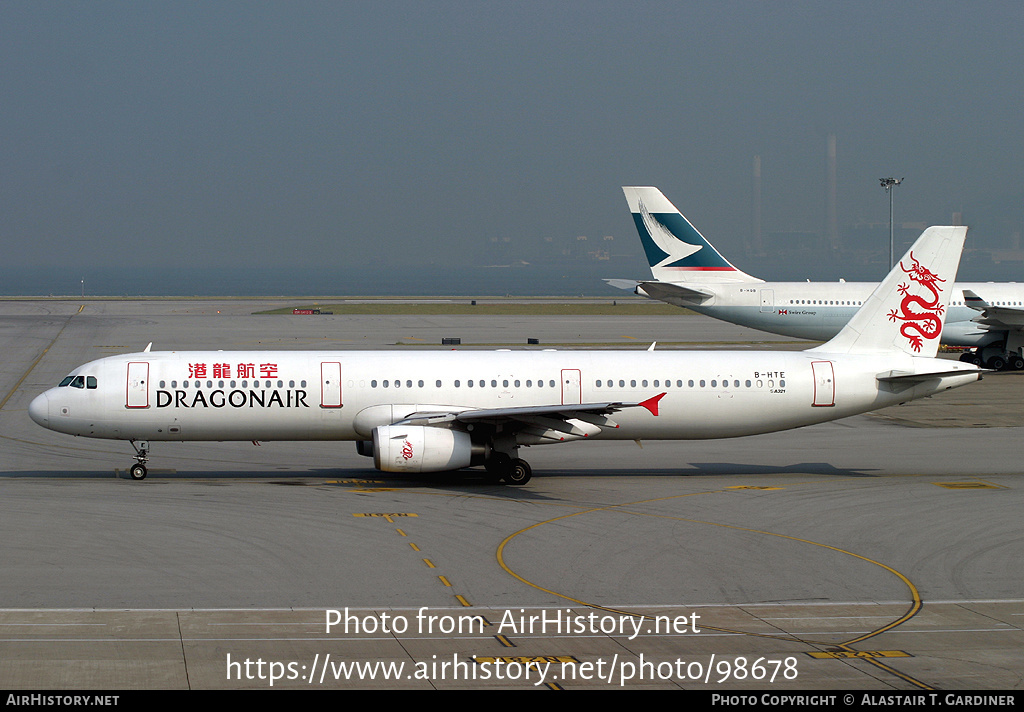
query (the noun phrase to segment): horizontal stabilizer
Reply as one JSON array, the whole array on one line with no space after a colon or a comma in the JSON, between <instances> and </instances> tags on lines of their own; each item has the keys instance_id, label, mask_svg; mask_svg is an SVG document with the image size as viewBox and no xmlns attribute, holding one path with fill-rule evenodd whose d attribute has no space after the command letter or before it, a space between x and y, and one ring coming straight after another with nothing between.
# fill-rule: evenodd
<instances>
[{"instance_id":1,"label":"horizontal stabilizer","mask_svg":"<svg viewBox=\"0 0 1024 712\"><path fill-rule=\"evenodd\" d=\"M891 371L885 374L879 374L876 378L879 382L886 383L901 383L914 384L937 378L949 376L961 376L967 374L977 374L979 381L982 373L986 372L985 369L978 369L974 367L964 368L933 372L919 373L895 371Z\"/></svg>"},{"instance_id":2,"label":"horizontal stabilizer","mask_svg":"<svg viewBox=\"0 0 1024 712\"><path fill-rule=\"evenodd\" d=\"M670 303L677 303L681 300L692 302L702 303L716 296L711 290L693 286L688 286L678 283L646 280L604 279L606 283L617 288L631 291L635 294Z\"/></svg>"},{"instance_id":3,"label":"horizontal stabilizer","mask_svg":"<svg viewBox=\"0 0 1024 712\"><path fill-rule=\"evenodd\" d=\"M672 303L679 300L684 300L701 303L710 299L716 295L710 290L668 282L645 281L639 283L637 287L637 293L642 294L651 298Z\"/></svg>"}]
</instances>

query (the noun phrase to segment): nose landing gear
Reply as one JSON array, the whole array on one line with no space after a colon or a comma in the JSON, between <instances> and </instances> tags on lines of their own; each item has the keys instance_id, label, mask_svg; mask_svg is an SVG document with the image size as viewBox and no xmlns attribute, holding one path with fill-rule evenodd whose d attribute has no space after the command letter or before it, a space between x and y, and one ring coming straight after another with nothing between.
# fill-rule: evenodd
<instances>
[{"instance_id":1,"label":"nose landing gear","mask_svg":"<svg viewBox=\"0 0 1024 712\"><path fill-rule=\"evenodd\" d=\"M136 453L134 457L138 462L129 468L129 474L133 480L142 480L146 478L148 471L145 463L148 461L149 446L148 441L140 441L137 446L135 440L129 441Z\"/></svg>"}]
</instances>

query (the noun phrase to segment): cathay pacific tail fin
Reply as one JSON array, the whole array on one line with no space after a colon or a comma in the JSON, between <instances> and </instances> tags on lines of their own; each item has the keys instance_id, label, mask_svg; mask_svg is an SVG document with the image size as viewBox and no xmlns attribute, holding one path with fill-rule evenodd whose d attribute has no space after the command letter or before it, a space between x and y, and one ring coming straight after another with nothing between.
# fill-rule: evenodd
<instances>
[{"instance_id":1,"label":"cathay pacific tail fin","mask_svg":"<svg viewBox=\"0 0 1024 712\"><path fill-rule=\"evenodd\" d=\"M623 190L655 280L678 283L695 282L758 282L762 281L739 270L725 259L656 187L630 187L624 186Z\"/></svg>"}]
</instances>

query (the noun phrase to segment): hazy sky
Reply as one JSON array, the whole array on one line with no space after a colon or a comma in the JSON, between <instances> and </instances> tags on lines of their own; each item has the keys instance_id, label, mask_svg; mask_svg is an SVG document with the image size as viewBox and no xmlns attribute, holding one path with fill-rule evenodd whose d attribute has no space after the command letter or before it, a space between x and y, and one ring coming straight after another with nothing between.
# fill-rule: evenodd
<instances>
[{"instance_id":1,"label":"hazy sky","mask_svg":"<svg viewBox=\"0 0 1024 712\"><path fill-rule=\"evenodd\" d=\"M490 238L509 238L533 252L545 237L604 236L636 240L620 185L656 184L724 251L738 251L750 231L751 159L762 156L764 231L823 229L826 136L838 136L839 224L888 219L879 176L907 177L896 193L897 220L947 224L953 211L962 211L974 238L1001 246L1024 222L1024 2L603 2L403 2L57 2L5 0L0 7L0 243L7 268L71 261L79 265L176 266L451 265L479 261Z\"/></svg>"}]
</instances>

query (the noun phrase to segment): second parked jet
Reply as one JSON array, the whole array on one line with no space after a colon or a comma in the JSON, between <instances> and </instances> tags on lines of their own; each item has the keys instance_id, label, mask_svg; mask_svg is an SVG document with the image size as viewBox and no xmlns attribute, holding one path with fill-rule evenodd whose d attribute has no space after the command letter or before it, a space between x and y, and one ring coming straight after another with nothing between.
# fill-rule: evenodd
<instances>
[{"instance_id":1,"label":"second parked jet","mask_svg":"<svg viewBox=\"0 0 1024 712\"><path fill-rule=\"evenodd\" d=\"M826 341L837 335L877 286L874 282L767 282L743 272L728 262L656 187L622 187L651 268L653 280L610 279L608 284L729 322L767 332L799 338ZM1007 367L1024 370L1024 283L955 283L952 290L949 308L941 338L942 344L973 348L961 359L996 369ZM918 264L904 260L905 270L919 269Z\"/></svg>"}]
</instances>

